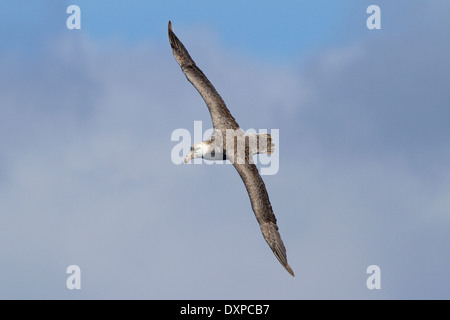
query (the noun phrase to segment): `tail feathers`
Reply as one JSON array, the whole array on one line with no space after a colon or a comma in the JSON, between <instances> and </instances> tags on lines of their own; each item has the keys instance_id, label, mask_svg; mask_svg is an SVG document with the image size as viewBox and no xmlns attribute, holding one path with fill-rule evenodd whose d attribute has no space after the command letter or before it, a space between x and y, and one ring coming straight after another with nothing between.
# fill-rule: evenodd
<instances>
[{"instance_id":1,"label":"tail feathers","mask_svg":"<svg viewBox=\"0 0 450 320\"><path fill-rule=\"evenodd\" d=\"M275 145L272 141L271 135L267 133L260 133L262 134L258 134L258 153L263 154L267 154L271 155L274 151L275 147Z\"/></svg>"}]
</instances>

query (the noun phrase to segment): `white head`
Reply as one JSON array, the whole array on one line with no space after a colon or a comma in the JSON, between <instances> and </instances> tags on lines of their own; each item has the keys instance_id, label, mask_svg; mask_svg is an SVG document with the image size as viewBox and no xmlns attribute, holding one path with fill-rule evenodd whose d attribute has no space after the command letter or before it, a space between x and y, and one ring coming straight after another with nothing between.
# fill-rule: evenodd
<instances>
[{"instance_id":1,"label":"white head","mask_svg":"<svg viewBox=\"0 0 450 320\"><path fill-rule=\"evenodd\" d=\"M196 143L192 145L189 153L185 159L184 160L185 163L187 163L192 159L197 158L201 158L206 154L208 153L208 148L209 144L202 142L198 143Z\"/></svg>"}]
</instances>

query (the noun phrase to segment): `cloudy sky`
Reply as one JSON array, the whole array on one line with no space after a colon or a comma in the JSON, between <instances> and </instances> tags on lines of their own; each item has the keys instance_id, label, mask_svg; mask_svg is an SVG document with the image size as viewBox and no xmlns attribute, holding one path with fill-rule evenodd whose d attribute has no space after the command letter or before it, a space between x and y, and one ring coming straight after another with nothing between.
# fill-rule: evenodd
<instances>
[{"instance_id":1,"label":"cloudy sky","mask_svg":"<svg viewBox=\"0 0 450 320\"><path fill-rule=\"evenodd\" d=\"M43 299L450 299L450 30L449 1L294 1L131 1L31 1L2 0L0 10L0 298ZM204 131L212 126L202 99L185 78L172 55L167 36L168 19L194 59L217 88L243 129L280 129L278 174L263 176L295 276L291 277L276 260L262 237L243 184L232 165L176 165L171 162L172 132L181 127L193 132L194 120L202 120ZM66 7L74 4L81 8L81 30L68 30ZM381 30L369 30L366 25L368 5L381 7ZM66 268L77 264L81 270L81 290L68 290ZM377 264L381 271L381 290L368 290L366 268Z\"/></svg>"}]
</instances>

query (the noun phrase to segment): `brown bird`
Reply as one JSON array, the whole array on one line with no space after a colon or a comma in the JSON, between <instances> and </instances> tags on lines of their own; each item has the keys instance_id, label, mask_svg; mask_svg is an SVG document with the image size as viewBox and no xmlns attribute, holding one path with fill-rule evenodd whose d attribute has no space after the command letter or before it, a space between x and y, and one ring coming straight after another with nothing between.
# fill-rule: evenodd
<instances>
[{"instance_id":1,"label":"brown bird","mask_svg":"<svg viewBox=\"0 0 450 320\"><path fill-rule=\"evenodd\" d=\"M209 110L213 125L213 132L211 138L203 142L195 143L185 159L185 164L194 158L203 158L211 160L229 160L234 166L245 184L255 216L259 224L264 238L279 261L293 277L294 273L287 261L286 250L278 230L277 221L273 211L265 185L251 156L258 153L272 154L274 147L270 134L246 134L240 127L228 109L225 103L214 87L204 74L197 66L184 46L173 31L172 24L169 20L168 31L170 43L175 58L187 78L200 94L204 100Z\"/></svg>"}]
</instances>

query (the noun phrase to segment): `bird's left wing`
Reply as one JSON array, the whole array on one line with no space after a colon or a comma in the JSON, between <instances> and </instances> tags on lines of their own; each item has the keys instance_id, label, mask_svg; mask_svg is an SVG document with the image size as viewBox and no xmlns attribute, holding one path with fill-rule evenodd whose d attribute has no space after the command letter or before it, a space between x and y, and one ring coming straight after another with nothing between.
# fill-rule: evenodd
<instances>
[{"instance_id":1,"label":"bird's left wing","mask_svg":"<svg viewBox=\"0 0 450 320\"><path fill-rule=\"evenodd\" d=\"M237 130L239 126L233 116L232 116L225 103L214 87L205 75L197 66L182 43L178 38L173 31L172 23L169 20L168 31L170 44L175 58L187 78L198 91L203 98L210 112L214 128L217 129L232 129Z\"/></svg>"}]
</instances>

